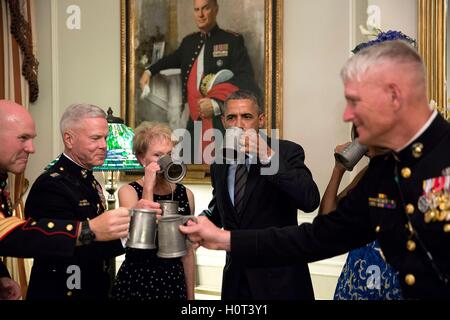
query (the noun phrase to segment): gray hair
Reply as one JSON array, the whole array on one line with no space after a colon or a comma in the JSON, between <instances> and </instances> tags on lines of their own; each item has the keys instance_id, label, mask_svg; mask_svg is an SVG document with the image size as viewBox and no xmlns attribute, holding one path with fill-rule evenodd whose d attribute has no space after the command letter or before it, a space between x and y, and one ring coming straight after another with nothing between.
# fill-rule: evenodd
<instances>
[{"instance_id":1,"label":"gray hair","mask_svg":"<svg viewBox=\"0 0 450 320\"><path fill-rule=\"evenodd\" d=\"M263 114L264 110L261 103L258 101L260 100L257 95L252 92L253 91L245 90L238 90L229 95L224 102L223 107L222 113L225 113L227 106L228 102L231 100L251 100L256 108L258 112L258 114Z\"/></svg>"},{"instance_id":2,"label":"gray hair","mask_svg":"<svg viewBox=\"0 0 450 320\"><path fill-rule=\"evenodd\" d=\"M391 41L386 41L363 49L353 56L346 62L341 71L341 77L344 83L351 80L361 81L361 76L371 68L388 61L400 64L408 64L412 65L417 81L425 83L426 76L425 67L421 57L415 48L405 41L401 40L395 40Z\"/></svg>"},{"instance_id":3,"label":"gray hair","mask_svg":"<svg viewBox=\"0 0 450 320\"><path fill-rule=\"evenodd\" d=\"M100 117L106 119L106 114L104 110L97 106L89 104L71 104L65 111L61 118L60 123L60 129L62 136L69 129L74 128L78 123L81 119L90 118L96 118Z\"/></svg>"}]
</instances>

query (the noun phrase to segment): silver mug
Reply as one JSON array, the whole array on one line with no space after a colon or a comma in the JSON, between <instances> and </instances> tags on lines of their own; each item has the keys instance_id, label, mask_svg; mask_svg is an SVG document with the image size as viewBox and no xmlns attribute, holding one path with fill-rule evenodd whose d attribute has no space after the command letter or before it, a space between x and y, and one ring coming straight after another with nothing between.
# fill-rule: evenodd
<instances>
[{"instance_id":1,"label":"silver mug","mask_svg":"<svg viewBox=\"0 0 450 320\"><path fill-rule=\"evenodd\" d=\"M367 146L360 144L358 138L355 138L348 146L341 151L334 154L336 161L342 165L347 171L352 171L354 167L360 160L368 151Z\"/></svg>"},{"instance_id":2,"label":"silver mug","mask_svg":"<svg viewBox=\"0 0 450 320\"><path fill-rule=\"evenodd\" d=\"M184 163L175 161L171 156L166 154L160 157L158 161L159 167L160 165L161 170L160 172L164 174L164 178L169 182L173 183L177 183L181 181L186 175L187 171L186 165Z\"/></svg>"},{"instance_id":3,"label":"silver mug","mask_svg":"<svg viewBox=\"0 0 450 320\"><path fill-rule=\"evenodd\" d=\"M156 233L157 235L156 216L157 212L154 210L139 209L133 208L130 211L131 218L128 239L126 243L126 247L140 249L156 249Z\"/></svg>"},{"instance_id":4,"label":"silver mug","mask_svg":"<svg viewBox=\"0 0 450 320\"><path fill-rule=\"evenodd\" d=\"M158 249L157 256L164 258L172 258L181 257L187 254L186 239L186 235L182 234L179 229L179 226L185 224L189 220L197 221L196 217L191 215L187 216L178 215L178 216L173 215L171 216L163 216L159 219L158 224Z\"/></svg>"},{"instance_id":5,"label":"silver mug","mask_svg":"<svg viewBox=\"0 0 450 320\"><path fill-rule=\"evenodd\" d=\"M156 201L160 204L162 212L162 215L166 216L175 215L179 215L178 210L179 206L179 202L174 200L158 200L160 201Z\"/></svg>"},{"instance_id":6,"label":"silver mug","mask_svg":"<svg viewBox=\"0 0 450 320\"><path fill-rule=\"evenodd\" d=\"M240 141L244 131L241 127L231 127L226 129L224 138L223 147L223 155L224 159L228 162L234 162L237 158L240 153Z\"/></svg>"}]
</instances>

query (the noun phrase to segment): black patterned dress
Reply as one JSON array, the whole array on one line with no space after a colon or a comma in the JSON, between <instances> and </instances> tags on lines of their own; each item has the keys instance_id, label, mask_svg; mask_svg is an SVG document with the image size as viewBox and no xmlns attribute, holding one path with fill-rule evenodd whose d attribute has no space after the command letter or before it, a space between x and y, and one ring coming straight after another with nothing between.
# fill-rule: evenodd
<instances>
[{"instance_id":1,"label":"black patterned dress","mask_svg":"<svg viewBox=\"0 0 450 320\"><path fill-rule=\"evenodd\" d=\"M129 301L142 301L160 299L183 300L187 300L187 293L183 265L180 258L161 258L157 256L157 249L142 249L126 248L126 256L124 261L120 268L112 287L111 296L112 300ZM184 215L189 215L191 214L185 186L177 184L172 198L179 202L179 214ZM129 184L136 190L139 200L142 196L143 187L136 182L133 182ZM163 195L158 195L154 194L154 201L163 200L172 200L171 194Z\"/></svg>"}]
</instances>

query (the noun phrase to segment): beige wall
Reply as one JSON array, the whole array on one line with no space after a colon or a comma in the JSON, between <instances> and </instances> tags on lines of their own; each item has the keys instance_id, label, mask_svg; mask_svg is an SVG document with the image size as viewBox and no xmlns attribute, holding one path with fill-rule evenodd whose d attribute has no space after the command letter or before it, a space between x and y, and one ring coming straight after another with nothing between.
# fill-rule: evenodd
<instances>
[{"instance_id":1,"label":"beige wall","mask_svg":"<svg viewBox=\"0 0 450 320\"><path fill-rule=\"evenodd\" d=\"M104 107L111 107L116 115L120 115L120 1L102 0L40 0L34 2L36 11L37 45L37 57L40 63L39 72L40 96L37 103L29 107L36 120L38 136L36 140L37 152L31 159L27 176L33 182L45 166L56 156L63 151L58 125L59 118L70 103L81 102L92 103ZM69 5L78 5L81 9L81 30L69 30L66 26L66 20L69 15L65 11Z\"/></svg>"},{"instance_id":2,"label":"beige wall","mask_svg":"<svg viewBox=\"0 0 450 320\"><path fill-rule=\"evenodd\" d=\"M284 138L300 143L306 151L306 163L312 172L322 194L326 186L333 164L332 150L336 144L349 139L349 125L343 123L341 119L344 103L339 73L341 66L350 54L350 50L361 40L357 27L365 21L365 3L378 4L382 11L382 30L398 29L416 38L416 23L417 19L416 0L377 1L357 0L285 0L284 13L284 44L283 61L284 65L283 112ZM32 182L47 163L62 150L58 130L58 119L67 105L74 102L90 102L104 107L111 106L115 113L119 115L120 91L120 0L40 0L35 2L37 21L38 58L40 62L39 78L41 94L37 104L30 107L37 123L38 137L36 141L38 152L32 157L27 176ZM310 264L317 298L331 298L343 257ZM82 30L68 31L65 24L67 5L75 4L81 6ZM206 186L190 186L197 198L197 212L205 208L209 200L211 189ZM314 215L301 214L300 221L310 221ZM215 279L216 283L220 284L220 279Z\"/></svg>"}]
</instances>

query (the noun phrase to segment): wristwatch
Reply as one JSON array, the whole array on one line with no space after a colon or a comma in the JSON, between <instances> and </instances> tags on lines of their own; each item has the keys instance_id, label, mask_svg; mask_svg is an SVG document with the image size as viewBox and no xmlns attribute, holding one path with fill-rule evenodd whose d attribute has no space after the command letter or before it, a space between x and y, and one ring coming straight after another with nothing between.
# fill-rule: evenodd
<instances>
[{"instance_id":1,"label":"wristwatch","mask_svg":"<svg viewBox=\"0 0 450 320\"><path fill-rule=\"evenodd\" d=\"M89 226L89 222L87 221L82 221L81 224L81 231L79 236L78 239L82 245L86 245L90 244L94 239L95 241L95 235L91 230Z\"/></svg>"}]
</instances>

